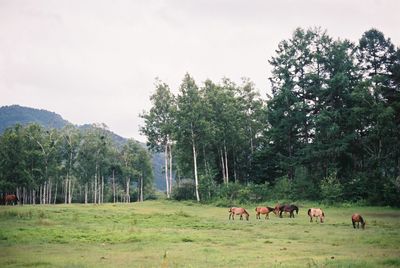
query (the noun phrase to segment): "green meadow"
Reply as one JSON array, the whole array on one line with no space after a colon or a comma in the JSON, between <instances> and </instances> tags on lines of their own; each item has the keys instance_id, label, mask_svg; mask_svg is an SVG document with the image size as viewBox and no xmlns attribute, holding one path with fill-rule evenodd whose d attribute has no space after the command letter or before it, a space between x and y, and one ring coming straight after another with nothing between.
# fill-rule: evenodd
<instances>
[{"instance_id":1,"label":"green meadow","mask_svg":"<svg viewBox=\"0 0 400 268\"><path fill-rule=\"evenodd\" d=\"M159 200L140 203L122 204L87 205L80 204L68 205L0 206L0 267L364 267L400 267L400 210L386 207L323 207L326 217L324 224L310 223L307 214L307 209L316 204L308 203L299 203L300 210L294 219L287 216L280 218L272 214L269 220L256 220L254 209L256 205L244 205L250 214L250 221L240 221L238 216L234 221L228 221L228 208L187 202L178 202ZM361 213L367 221L366 230L353 229L350 216L355 212Z\"/></svg>"}]
</instances>

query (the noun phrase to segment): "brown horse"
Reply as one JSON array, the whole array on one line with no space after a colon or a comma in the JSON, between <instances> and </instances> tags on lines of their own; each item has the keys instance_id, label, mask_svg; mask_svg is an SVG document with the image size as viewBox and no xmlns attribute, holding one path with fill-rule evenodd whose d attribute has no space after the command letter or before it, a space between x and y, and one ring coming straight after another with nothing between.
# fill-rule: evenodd
<instances>
[{"instance_id":1,"label":"brown horse","mask_svg":"<svg viewBox=\"0 0 400 268\"><path fill-rule=\"evenodd\" d=\"M6 206L7 205L10 203L14 205L15 203L16 205L18 201L19 201L16 195L12 194L8 194L10 195L6 195L4 198L4 202Z\"/></svg>"},{"instance_id":2,"label":"brown horse","mask_svg":"<svg viewBox=\"0 0 400 268\"><path fill-rule=\"evenodd\" d=\"M357 227L358 229L361 222L361 225L362 229L365 229L366 222L360 214L355 213L355 214L352 215L352 223L354 228L356 228L356 224L357 222Z\"/></svg>"},{"instance_id":3,"label":"brown horse","mask_svg":"<svg viewBox=\"0 0 400 268\"><path fill-rule=\"evenodd\" d=\"M323 211L319 208L311 208L308 210L308 214L310 217L310 222L313 222L313 217L318 218L319 218L321 223L325 222L324 221L324 218L325 216ZM316 221L317 223L317 218Z\"/></svg>"},{"instance_id":4,"label":"brown horse","mask_svg":"<svg viewBox=\"0 0 400 268\"><path fill-rule=\"evenodd\" d=\"M256 213L256 219L260 219L260 214L266 215L265 218L265 219L269 218L269 213L272 212L275 214L275 212L274 208L270 207L258 207L255 209Z\"/></svg>"},{"instance_id":5,"label":"brown horse","mask_svg":"<svg viewBox=\"0 0 400 268\"><path fill-rule=\"evenodd\" d=\"M246 220L249 220L249 214L244 208L238 207L231 207L229 210L229 221L232 217L232 220L234 220L234 216L236 215L240 215L240 220L244 219L243 218L243 213L246 217Z\"/></svg>"}]
</instances>

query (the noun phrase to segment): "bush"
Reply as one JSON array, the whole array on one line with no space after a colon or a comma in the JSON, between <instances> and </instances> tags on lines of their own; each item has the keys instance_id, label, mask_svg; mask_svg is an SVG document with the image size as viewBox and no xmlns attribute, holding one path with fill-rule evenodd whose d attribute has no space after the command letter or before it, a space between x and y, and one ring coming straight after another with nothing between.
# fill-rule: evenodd
<instances>
[{"instance_id":1,"label":"bush","mask_svg":"<svg viewBox=\"0 0 400 268\"><path fill-rule=\"evenodd\" d=\"M384 193L385 203L389 204L390 205L399 207L400 205L400 176L398 176L398 177L388 181L384 186Z\"/></svg>"},{"instance_id":2,"label":"bush","mask_svg":"<svg viewBox=\"0 0 400 268\"><path fill-rule=\"evenodd\" d=\"M328 204L332 204L341 201L343 194L343 187L339 181L336 176L336 174L331 174L321 182L320 188L321 190L321 194L324 202Z\"/></svg>"},{"instance_id":3,"label":"bush","mask_svg":"<svg viewBox=\"0 0 400 268\"><path fill-rule=\"evenodd\" d=\"M285 177L278 178L275 185L274 185L272 193L273 193L273 198L279 200L288 200L292 199L293 195L293 183L287 176L283 176Z\"/></svg>"},{"instance_id":4,"label":"bush","mask_svg":"<svg viewBox=\"0 0 400 268\"><path fill-rule=\"evenodd\" d=\"M195 199L195 185L193 181L191 180L182 180L180 184L173 187L172 192L172 198L179 201L182 200L191 200Z\"/></svg>"}]
</instances>

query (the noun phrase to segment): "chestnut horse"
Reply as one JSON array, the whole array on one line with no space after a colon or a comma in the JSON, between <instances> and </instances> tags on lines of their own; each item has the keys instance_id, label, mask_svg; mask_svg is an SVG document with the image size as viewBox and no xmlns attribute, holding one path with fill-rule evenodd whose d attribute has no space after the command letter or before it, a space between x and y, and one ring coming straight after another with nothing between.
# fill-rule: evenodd
<instances>
[{"instance_id":1,"label":"chestnut horse","mask_svg":"<svg viewBox=\"0 0 400 268\"><path fill-rule=\"evenodd\" d=\"M359 224L361 223L362 230L363 229L365 229L365 226L366 222L360 214L355 213L355 214L352 215L352 223L354 228L356 228L356 224L354 223L357 223L357 228L359 228Z\"/></svg>"},{"instance_id":2,"label":"chestnut horse","mask_svg":"<svg viewBox=\"0 0 400 268\"><path fill-rule=\"evenodd\" d=\"M266 214L265 219L269 218L269 213L271 212L275 213L275 212L274 208L270 207L258 207L255 209L256 213L256 219L260 219L260 214Z\"/></svg>"},{"instance_id":3,"label":"chestnut horse","mask_svg":"<svg viewBox=\"0 0 400 268\"><path fill-rule=\"evenodd\" d=\"M291 205L283 204L285 205L276 204L274 211L277 216L279 212L279 215L282 219L282 213L285 212L289 212L290 214L290 218L294 217L294 212L295 210L297 215L299 210L297 206L292 204Z\"/></svg>"},{"instance_id":4,"label":"chestnut horse","mask_svg":"<svg viewBox=\"0 0 400 268\"><path fill-rule=\"evenodd\" d=\"M313 222L313 217L318 218L319 218L321 223L325 222L324 221L324 218L325 216L323 211L319 208L311 208L308 210L308 214L310 217L310 222ZM317 218L316 221L317 223Z\"/></svg>"},{"instance_id":5,"label":"chestnut horse","mask_svg":"<svg viewBox=\"0 0 400 268\"><path fill-rule=\"evenodd\" d=\"M16 205L18 201L19 201L16 195L12 194L8 194L10 195L5 195L4 200L5 205L8 205L10 203L14 205L15 203Z\"/></svg>"},{"instance_id":6,"label":"chestnut horse","mask_svg":"<svg viewBox=\"0 0 400 268\"><path fill-rule=\"evenodd\" d=\"M249 220L249 214L244 208L238 207L231 207L229 210L229 221L232 217L232 220L234 220L234 216L236 215L240 215L240 220L244 219L243 218L243 213L246 217L246 220Z\"/></svg>"}]
</instances>

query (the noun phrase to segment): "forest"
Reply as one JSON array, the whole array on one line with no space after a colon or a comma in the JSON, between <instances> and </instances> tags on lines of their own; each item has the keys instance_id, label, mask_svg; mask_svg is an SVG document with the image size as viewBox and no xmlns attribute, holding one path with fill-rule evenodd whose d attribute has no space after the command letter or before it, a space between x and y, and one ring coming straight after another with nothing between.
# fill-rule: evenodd
<instances>
[{"instance_id":1,"label":"forest","mask_svg":"<svg viewBox=\"0 0 400 268\"><path fill-rule=\"evenodd\" d=\"M111 134L103 123L81 129L70 124L59 130L55 128L48 129L36 124L31 124L24 126L18 124L7 129L0 137L0 191L1 195L16 193L21 204L50 204L61 203L70 204L74 202L87 203L122 202L141 201L154 195L152 170L150 156L147 150L135 140L129 140L123 145L116 144L111 138Z\"/></svg>"},{"instance_id":2,"label":"forest","mask_svg":"<svg viewBox=\"0 0 400 268\"><path fill-rule=\"evenodd\" d=\"M329 203L344 202L356 202L374 204L400 205L400 50L381 32L375 29L367 30L356 43L343 39L335 39L319 28L302 29L297 28L291 38L280 42L273 57L267 61L273 67L269 78L273 92L264 99L249 79L244 79L239 86L226 77L219 84L207 79L200 87L189 73L185 75L175 95L165 82L157 80L155 93L151 96L152 108L141 115L146 122L141 131L147 136L149 149L164 153L165 163L165 179L168 197L201 201L219 200L224 203L270 200L316 200ZM177 184L172 186L174 173Z\"/></svg>"},{"instance_id":3,"label":"forest","mask_svg":"<svg viewBox=\"0 0 400 268\"><path fill-rule=\"evenodd\" d=\"M144 121L141 131L147 138L148 151L132 140L121 146L114 144L101 125L81 131L70 125L61 130L47 129L35 124L8 128L0 137L0 193L16 193L24 203L42 204L79 202L88 203L144 201L155 196L149 152L164 153L164 172L167 198L179 200L192 199L201 202L216 202L224 205L236 202L260 202L266 200L315 200L328 203L347 202L398 206L400 201L400 50L381 32L375 29L367 30L356 43L343 39L335 39L319 28L302 29L298 27L289 39L280 42L273 57L265 60L272 66L272 74L266 74L271 84L271 94L261 96L250 79L244 77L240 85L226 77L219 82L206 80L199 86L190 74L185 75L176 94L162 80L156 80L154 93L151 97L152 108L140 115Z\"/></svg>"}]
</instances>

